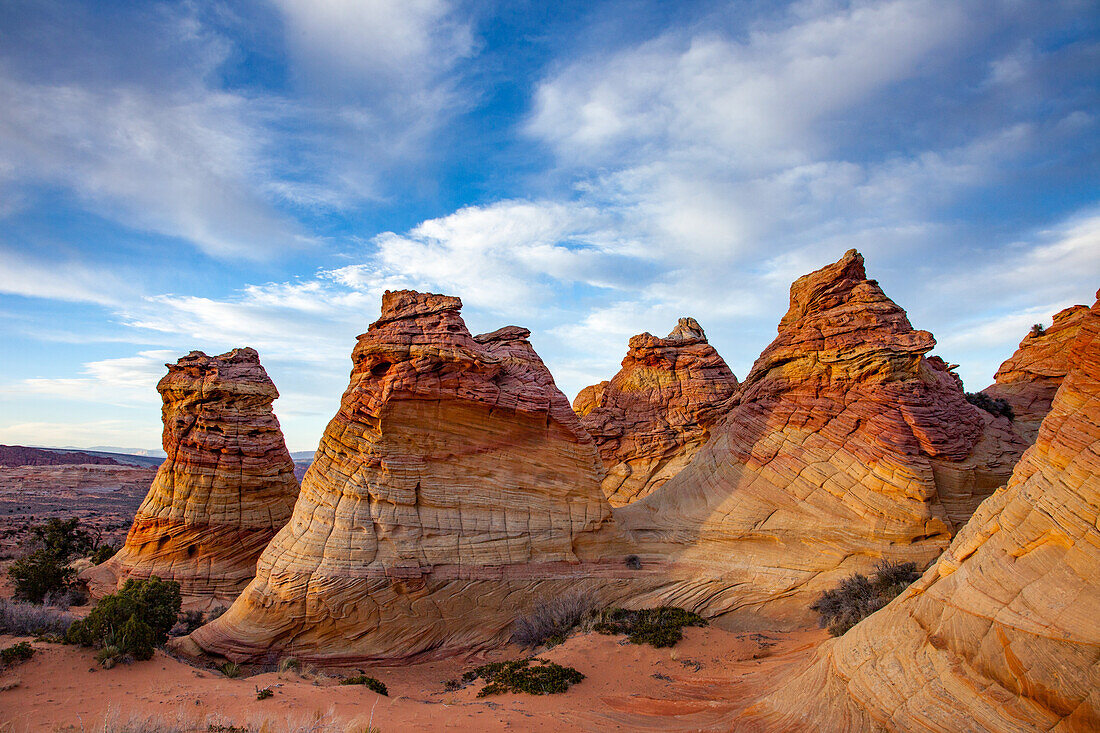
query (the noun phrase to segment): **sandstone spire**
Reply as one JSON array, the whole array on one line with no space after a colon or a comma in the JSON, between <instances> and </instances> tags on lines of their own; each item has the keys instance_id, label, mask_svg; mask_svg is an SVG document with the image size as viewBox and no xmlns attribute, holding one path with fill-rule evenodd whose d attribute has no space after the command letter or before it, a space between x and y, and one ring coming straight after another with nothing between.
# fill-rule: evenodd
<instances>
[{"instance_id":1,"label":"sandstone spire","mask_svg":"<svg viewBox=\"0 0 1100 733\"><path fill-rule=\"evenodd\" d=\"M933 567L889 605L819 649L812 667L794 676L750 712L755 719L748 729L864 731L880 730L1085 731L1100 729L1100 502L1100 319L1082 319L1074 337L1062 345L1070 368L1039 431L1037 440L1017 465L1007 487L986 500Z\"/></svg>"},{"instance_id":2,"label":"sandstone spire","mask_svg":"<svg viewBox=\"0 0 1100 733\"><path fill-rule=\"evenodd\" d=\"M130 577L146 578L153 575L180 582L186 608L230 603L253 577L258 555L290 516L298 490L291 460L271 404L279 395L252 348L240 348L215 357L195 350L172 365L156 387L163 397L163 446L167 456L135 518L124 547L110 560L82 574L94 596L110 593Z\"/></svg>"},{"instance_id":3,"label":"sandstone spire","mask_svg":"<svg viewBox=\"0 0 1100 733\"><path fill-rule=\"evenodd\" d=\"M681 318L676 328L664 339L645 333L632 337L620 371L612 380L582 390L573 404L584 426L596 440L606 472L601 487L612 506L621 506L648 495L661 486L685 466L709 437L711 427L737 389L737 380L717 351L708 343L704 331L693 318Z\"/></svg>"},{"instance_id":4,"label":"sandstone spire","mask_svg":"<svg viewBox=\"0 0 1100 733\"><path fill-rule=\"evenodd\" d=\"M1035 442L1040 424L1050 409L1052 400L1063 379L1073 366L1074 355L1069 346L1083 328L1091 328L1100 318L1100 291L1092 308L1078 304L1054 315L1052 325L1043 331L1029 333L1020 343L1018 350L1002 364L995 376L995 383L982 391L989 396L1007 401L1014 411L1014 427L1030 443Z\"/></svg>"},{"instance_id":5,"label":"sandstone spire","mask_svg":"<svg viewBox=\"0 0 1100 733\"><path fill-rule=\"evenodd\" d=\"M980 501L1006 480L1024 447L1003 417L995 418L967 403L959 380L940 359L924 357L935 343L931 333L913 329L904 313L864 271L863 258L853 249L837 262L796 280L791 289L790 306L771 345L763 352L741 386L740 397L690 464L657 492L616 512L617 521L647 550L643 557L674 559L667 581L654 597L706 613L744 610L802 622L813 618L808 606L820 590L855 570L864 570L878 558L915 561L924 567L938 556Z\"/></svg>"},{"instance_id":6,"label":"sandstone spire","mask_svg":"<svg viewBox=\"0 0 1100 733\"><path fill-rule=\"evenodd\" d=\"M338 413L328 425L290 521L261 556L256 579L225 615L191 635L200 649L240 660L291 654L298 658L346 662L447 655L506 639L513 619L541 596L586 588L593 534L610 519L610 508L598 489L599 461L595 446L528 341L528 330L510 326L482 336L472 336L459 316L460 299L406 290L383 295L381 316L358 341L352 356L353 370Z\"/></svg>"}]
</instances>

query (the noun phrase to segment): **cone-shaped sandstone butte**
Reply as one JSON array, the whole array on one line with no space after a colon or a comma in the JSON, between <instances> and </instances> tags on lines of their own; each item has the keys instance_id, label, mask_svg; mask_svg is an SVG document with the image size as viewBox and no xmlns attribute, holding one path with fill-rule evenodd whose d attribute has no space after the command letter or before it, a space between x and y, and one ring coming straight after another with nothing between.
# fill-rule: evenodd
<instances>
[{"instance_id":1,"label":"cone-shaped sandstone butte","mask_svg":"<svg viewBox=\"0 0 1100 733\"><path fill-rule=\"evenodd\" d=\"M1016 467L1007 487L985 501L934 566L892 603L818 650L811 667L796 674L749 713L755 720L746 729L858 731L1100 731L1100 429L1100 324L1093 318L1082 324L1076 337L1065 345L1072 368L1056 395L1036 441Z\"/></svg>"},{"instance_id":2,"label":"cone-shaped sandstone butte","mask_svg":"<svg viewBox=\"0 0 1100 733\"><path fill-rule=\"evenodd\" d=\"M1054 316L1052 325L1040 334L1030 333L1021 342L1017 351L1001 365L995 376L995 383L982 391L989 396L1006 400L1014 411L1014 427L1030 444L1036 440L1040 424L1051 408L1051 402L1063 379L1074 365L1074 356L1070 345L1082 329L1094 328L1100 317L1100 291L1097 302L1090 308L1081 304L1065 309Z\"/></svg>"},{"instance_id":3,"label":"cone-shaped sandstone butte","mask_svg":"<svg viewBox=\"0 0 1100 733\"><path fill-rule=\"evenodd\" d=\"M260 557L256 579L225 614L190 637L202 650L237 660L275 658L288 654L300 659L346 662L444 656L503 640L513 620L541 597L584 589L596 583L583 561L594 556L593 537L612 515L599 487L600 464L595 445L527 340L528 330L510 326L487 335L471 336L461 318L459 298L405 291L384 294L381 316L357 342L349 386L305 477L293 517Z\"/></svg>"},{"instance_id":4,"label":"cone-shaped sandstone butte","mask_svg":"<svg viewBox=\"0 0 1100 733\"><path fill-rule=\"evenodd\" d=\"M241 348L215 357L196 351L167 366L169 372L156 386L163 398L163 447L167 456L133 522L124 547L112 559L81 574L96 598L117 589L126 579L155 576L180 582L186 608L199 608L230 603L255 575L256 560L270 540L289 520L298 491L291 460L271 404L279 395L252 348Z\"/></svg>"},{"instance_id":5,"label":"cone-shaped sandstone butte","mask_svg":"<svg viewBox=\"0 0 1100 733\"><path fill-rule=\"evenodd\" d=\"M794 282L789 310L780 323L776 340L765 350L742 385L738 403L712 431L711 438L686 468L650 496L615 511L616 520L643 549L643 560L671 560L665 583L650 596L637 597L636 602L663 601L709 614L738 610L801 623L813 619L808 608L819 592L855 570L866 570L878 557L929 564L945 549L955 530L966 521L980 502L1006 481L1025 446L1004 417L995 417L967 403L959 380L940 359L923 356L935 345L931 333L912 329L904 311L883 294L877 283L866 278L862 256L852 250L837 262Z\"/></svg>"},{"instance_id":6,"label":"cone-shaped sandstone butte","mask_svg":"<svg viewBox=\"0 0 1100 733\"><path fill-rule=\"evenodd\" d=\"M693 318L681 318L676 328L664 339L645 333L632 337L621 369L612 380L585 388L575 399L574 408L582 417L582 424L595 439L606 470L601 487L612 506L622 506L648 495L661 486L684 467L708 439L711 425L722 415L723 407L737 391L738 381L714 347L710 346L702 329Z\"/></svg>"}]
</instances>

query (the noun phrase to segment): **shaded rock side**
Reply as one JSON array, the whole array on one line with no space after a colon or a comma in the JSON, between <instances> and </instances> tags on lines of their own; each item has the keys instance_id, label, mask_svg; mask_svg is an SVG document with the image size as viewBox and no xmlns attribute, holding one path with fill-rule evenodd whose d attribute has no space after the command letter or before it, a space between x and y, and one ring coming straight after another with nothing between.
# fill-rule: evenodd
<instances>
[{"instance_id":1,"label":"shaded rock side","mask_svg":"<svg viewBox=\"0 0 1100 733\"><path fill-rule=\"evenodd\" d=\"M582 424L596 441L606 472L601 487L612 506L622 506L648 495L661 486L685 466L709 437L711 426L719 417L738 387L737 379L718 353L707 341L704 331L693 318L681 318L676 328L664 339L645 333L632 337L620 371L609 381L583 389L574 402L574 410L582 416Z\"/></svg>"},{"instance_id":2,"label":"shaded rock side","mask_svg":"<svg viewBox=\"0 0 1100 733\"><path fill-rule=\"evenodd\" d=\"M459 298L399 290L383 295L381 317L357 340L350 383L306 475L293 517L260 558L257 577L225 615L190 636L200 649L236 660L270 659L285 655L325 662L389 661L444 656L505 641L512 621L541 597L590 588L595 533L611 519L610 508L599 489L599 460L595 446L527 339L528 330L509 326L490 334L471 336L460 316Z\"/></svg>"},{"instance_id":3,"label":"shaded rock side","mask_svg":"<svg viewBox=\"0 0 1100 733\"><path fill-rule=\"evenodd\" d=\"M129 578L157 577L179 581L186 608L201 608L230 603L255 575L256 560L269 541L289 519L298 491L293 464L271 404L279 395L253 348L240 348L214 357L195 350L168 367L168 373L156 386L163 399L163 446L167 455L135 517L123 548L112 559L81 574L95 598L114 591Z\"/></svg>"},{"instance_id":4,"label":"shaded rock side","mask_svg":"<svg viewBox=\"0 0 1100 733\"><path fill-rule=\"evenodd\" d=\"M1019 462L1007 486L986 500L935 565L891 604L861 622L843 636L822 644L811 667L795 674L752 709L747 729L865 731L1100 731L1100 449L1100 328L1090 319L1066 347L1073 366L1056 395L1035 443Z\"/></svg>"},{"instance_id":5,"label":"shaded rock side","mask_svg":"<svg viewBox=\"0 0 1100 733\"><path fill-rule=\"evenodd\" d=\"M1082 305L1070 307L1054 315L1052 325L1042 333L1029 333L1020 343L1018 350L1001 365L994 377L995 383L981 391L990 397L1005 400L1012 408L1014 415L1014 427L1030 444L1036 440L1040 424L1050 410L1053 398L1066 375L1074 366L1072 349L1068 348L1081 330L1093 328L1100 319L1100 290L1092 308Z\"/></svg>"},{"instance_id":6,"label":"shaded rock side","mask_svg":"<svg viewBox=\"0 0 1100 733\"><path fill-rule=\"evenodd\" d=\"M904 312L865 274L863 258L853 249L837 262L797 280L791 287L790 308L779 324L777 338L764 351L741 386L739 401L712 431L712 437L687 466L659 491L616 512L616 520L645 551L643 559L664 558L669 564L667 582L642 602L668 602L709 615L735 611L798 624L814 620L808 607L819 592L854 571L865 571L879 558L931 564L983 499L1006 481L1025 446L1004 417L995 417L967 403L959 379L941 359L924 356L936 343L929 332L913 329Z\"/></svg>"}]
</instances>

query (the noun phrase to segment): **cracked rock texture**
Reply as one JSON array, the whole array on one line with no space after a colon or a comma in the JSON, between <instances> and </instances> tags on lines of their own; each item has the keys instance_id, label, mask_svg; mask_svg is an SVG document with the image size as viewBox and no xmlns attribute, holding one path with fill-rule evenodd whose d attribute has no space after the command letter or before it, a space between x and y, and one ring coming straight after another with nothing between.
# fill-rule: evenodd
<instances>
[{"instance_id":1,"label":"cracked rock texture","mask_svg":"<svg viewBox=\"0 0 1100 733\"><path fill-rule=\"evenodd\" d=\"M1057 392L1035 442L1018 464L1007 486L986 500L936 563L895 601L817 651L814 663L780 686L752 710L750 729L861 731L1100 731L1100 410L1100 328L1096 319L1087 319L1065 347L1071 369Z\"/></svg>"},{"instance_id":2,"label":"cracked rock texture","mask_svg":"<svg viewBox=\"0 0 1100 733\"><path fill-rule=\"evenodd\" d=\"M606 472L601 487L612 506L623 506L652 493L682 469L709 438L710 429L738 388L737 379L718 353L707 341L704 331L693 318L681 318L676 328L664 339L645 333L632 337L620 371L609 381L588 387L581 391L574 402L574 410L582 416L582 424L596 441Z\"/></svg>"},{"instance_id":3,"label":"cracked rock texture","mask_svg":"<svg viewBox=\"0 0 1100 733\"><path fill-rule=\"evenodd\" d=\"M459 298L401 290L383 295L381 317L357 340L349 386L306 475L292 519L260 557L256 578L227 612L180 644L240 661L294 656L298 659L347 663L445 656L506 641L513 619L540 598L594 587L595 534L612 516L599 487L600 462L595 446L527 339L529 331L513 326L472 337L461 318Z\"/></svg>"},{"instance_id":4,"label":"cracked rock texture","mask_svg":"<svg viewBox=\"0 0 1100 733\"><path fill-rule=\"evenodd\" d=\"M272 403L279 395L252 348L240 348L214 357L196 350L168 367L168 373L156 386L163 398L163 447L167 455L135 517L123 548L112 559L81 574L95 598L113 592L128 579L155 576L180 582L185 608L207 608L230 603L255 575L256 560L269 541L289 519L299 487Z\"/></svg>"},{"instance_id":5,"label":"cracked rock texture","mask_svg":"<svg viewBox=\"0 0 1100 733\"><path fill-rule=\"evenodd\" d=\"M904 313L865 273L862 255L851 249L841 260L797 280L791 287L790 308L779 324L777 337L762 354L742 384L738 402L712 430L712 437L686 468L650 496L615 511L616 521L642 549L642 560L669 563L662 585L636 602L666 602L710 615L731 612L800 624L815 620L808 607L820 592L854 571L866 571L879 558L916 562L924 568L938 556L981 501L1006 481L1025 446L1005 418L992 416L967 403L959 379L941 359L924 356L936 343L929 332L913 329Z\"/></svg>"},{"instance_id":6,"label":"cracked rock texture","mask_svg":"<svg viewBox=\"0 0 1100 733\"><path fill-rule=\"evenodd\" d=\"M1100 291L1093 307L1078 305L1065 309L1053 316L1053 324L1041 334L1029 333L1020 343L1018 350L1001 365L995 376L995 383L982 391L989 396L1006 400L1014 411L1014 428L1031 444L1036 440L1040 424L1051 408L1051 402L1066 375L1074 365L1073 351L1069 347L1081 330L1095 328L1100 318Z\"/></svg>"}]
</instances>

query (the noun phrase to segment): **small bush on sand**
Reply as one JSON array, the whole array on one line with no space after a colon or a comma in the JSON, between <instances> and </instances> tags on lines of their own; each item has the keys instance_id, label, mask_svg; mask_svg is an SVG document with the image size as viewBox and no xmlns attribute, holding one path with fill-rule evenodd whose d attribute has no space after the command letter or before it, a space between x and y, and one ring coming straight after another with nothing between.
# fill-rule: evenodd
<instances>
[{"instance_id":1,"label":"small bush on sand","mask_svg":"<svg viewBox=\"0 0 1100 733\"><path fill-rule=\"evenodd\" d=\"M64 634L75 618L59 609L23 602L0 599L0 633L15 635L33 635Z\"/></svg>"},{"instance_id":2,"label":"small bush on sand","mask_svg":"<svg viewBox=\"0 0 1100 733\"><path fill-rule=\"evenodd\" d=\"M76 573L69 565L72 560L92 554L97 548L97 537L80 528L78 519L63 520L51 517L47 522L30 527L29 552L10 566L8 573L14 585L14 595L16 599L42 604L50 596L63 595L73 589Z\"/></svg>"},{"instance_id":3,"label":"small bush on sand","mask_svg":"<svg viewBox=\"0 0 1100 733\"><path fill-rule=\"evenodd\" d=\"M593 628L601 634L626 634L630 642L637 644L648 644L654 647L672 647L683 638L682 628L686 626L706 626L707 621L695 613L675 607L659 607L654 609L631 610L619 608L611 609L603 613Z\"/></svg>"},{"instance_id":4,"label":"small bush on sand","mask_svg":"<svg viewBox=\"0 0 1100 733\"><path fill-rule=\"evenodd\" d=\"M586 677L575 669L537 658L526 658L505 662L493 662L464 673L463 681L468 683L480 678L487 682L486 686L478 693L477 698L509 692L541 695L563 693L573 684L579 683Z\"/></svg>"},{"instance_id":5,"label":"small bush on sand","mask_svg":"<svg viewBox=\"0 0 1100 733\"><path fill-rule=\"evenodd\" d=\"M226 662L218 667L218 669L226 678L236 678L240 676L242 670L240 666L233 662Z\"/></svg>"},{"instance_id":6,"label":"small bush on sand","mask_svg":"<svg viewBox=\"0 0 1100 733\"><path fill-rule=\"evenodd\" d=\"M385 684L375 678L363 674L343 679L340 683L342 685L361 685L383 696L388 696L388 690Z\"/></svg>"},{"instance_id":7,"label":"small bush on sand","mask_svg":"<svg viewBox=\"0 0 1100 733\"><path fill-rule=\"evenodd\" d=\"M270 698L274 696L274 691L269 687L265 687L267 688L257 689L257 700L262 700Z\"/></svg>"},{"instance_id":8,"label":"small bush on sand","mask_svg":"<svg viewBox=\"0 0 1100 733\"><path fill-rule=\"evenodd\" d=\"M278 673L285 673L291 671L291 670L296 671L300 670L301 666L297 659L290 657L285 657L278 662L277 669Z\"/></svg>"},{"instance_id":9,"label":"small bush on sand","mask_svg":"<svg viewBox=\"0 0 1100 733\"><path fill-rule=\"evenodd\" d=\"M516 620L513 637L515 642L525 647L536 647L547 644L552 645L562 643L571 630L596 611L597 605L596 599L591 594L581 592L538 601L531 613Z\"/></svg>"},{"instance_id":10,"label":"small bush on sand","mask_svg":"<svg viewBox=\"0 0 1100 733\"><path fill-rule=\"evenodd\" d=\"M1014 420L1014 413L1011 406L1006 400L997 398L992 398L981 392L964 394L969 403L994 415L1002 415L1010 420Z\"/></svg>"},{"instance_id":11,"label":"small bush on sand","mask_svg":"<svg viewBox=\"0 0 1100 733\"><path fill-rule=\"evenodd\" d=\"M841 636L860 621L886 605L921 575L912 561L904 563L885 561L879 561L870 577L857 573L841 581L837 588L825 591L811 607L821 616L820 623L834 636Z\"/></svg>"},{"instance_id":12,"label":"small bush on sand","mask_svg":"<svg viewBox=\"0 0 1100 733\"><path fill-rule=\"evenodd\" d=\"M70 643L101 648L117 646L122 655L144 660L153 657L154 646L164 643L180 611L181 597L178 583L174 581L163 581L156 577L145 580L129 579L118 593L109 595L100 600L85 619L74 622L66 634L65 640Z\"/></svg>"},{"instance_id":13,"label":"small bush on sand","mask_svg":"<svg viewBox=\"0 0 1100 733\"><path fill-rule=\"evenodd\" d=\"M28 660L34 655L35 651L29 642L24 641L0 650L0 665L5 666L9 666L24 661Z\"/></svg>"}]
</instances>

